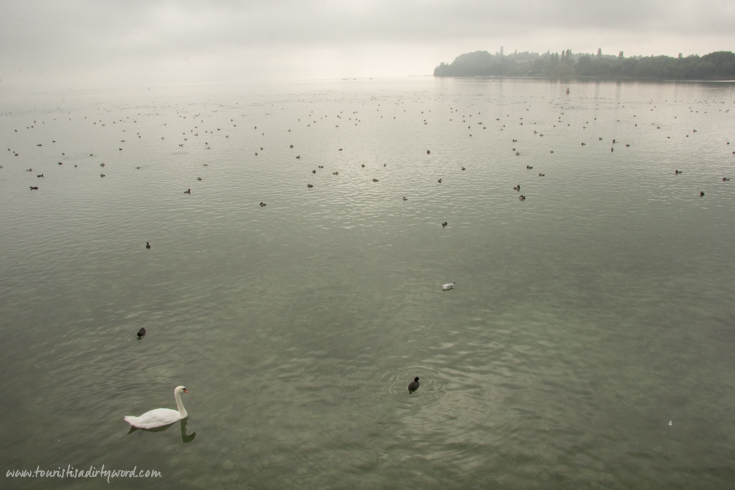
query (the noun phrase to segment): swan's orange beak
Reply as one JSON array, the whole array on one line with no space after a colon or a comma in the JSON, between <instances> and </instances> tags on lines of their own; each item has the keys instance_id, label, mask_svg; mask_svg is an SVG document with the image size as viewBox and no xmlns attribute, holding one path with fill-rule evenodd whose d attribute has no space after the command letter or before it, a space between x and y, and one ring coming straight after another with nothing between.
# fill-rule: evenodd
<instances>
[{"instance_id":1,"label":"swan's orange beak","mask_svg":"<svg viewBox=\"0 0 735 490\"><path fill-rule=\"evenodd\" d=\"M185 393L189 393L187 389L184 389L183 392Z\"/></svg>"}]
</instances>

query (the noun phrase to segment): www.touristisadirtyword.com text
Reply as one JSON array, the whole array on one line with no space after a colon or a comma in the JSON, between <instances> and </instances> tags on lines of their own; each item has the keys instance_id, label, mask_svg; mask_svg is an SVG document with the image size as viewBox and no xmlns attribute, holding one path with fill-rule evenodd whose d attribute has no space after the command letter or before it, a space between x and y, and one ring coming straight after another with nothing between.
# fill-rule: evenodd
<instances>
[{"instance_id":1,"label":"www.touristisadirtyword.com text","mask_svg":"<svg viewBox=\"0 0 735 490\"><path fill-rule=\"evenodd\" d=\"M110 478L151 478L162 477L161 471L152 470L142 470L138 471L136 466L131 470L114 470L106 469L104 464L100 470L93 466L88 469L77 469L68 464L68 468L61 468L50 470L43 470L38 467L34 470L6 470L6 478L106 478L109 484Z\"/></svg>"}]
</instances>

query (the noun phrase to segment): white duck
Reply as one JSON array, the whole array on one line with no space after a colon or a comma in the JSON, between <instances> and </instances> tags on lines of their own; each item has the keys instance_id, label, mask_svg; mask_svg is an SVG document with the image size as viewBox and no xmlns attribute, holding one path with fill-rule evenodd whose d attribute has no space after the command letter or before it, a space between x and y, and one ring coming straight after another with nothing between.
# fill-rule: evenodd
<instances>
[{"instance_id":1,"label":"white duck","mask_svg":"<svg viewBox=\"0 0 735 490\"><path fill-rule=\"evenodd\" d=\"M455 287L456 282L451 282L453 283L449 283L442 285L442 289L444 290L448 290L453 289L454 285Z\"/></svg>"},{"instance_id":2,"label":"white duck","mask_svg":"<svg viewBox=\"0 0 735 490\"><path fill-rule=\"evenodd\" d=\"M189 393L184 386L176 386L174 393L178 410L167 409L163 408L155 409L147 412L138 417L132 416L125 416L124 420L132 426L141 429L150 429L169 425L179 420L187 418L188 414L182 403L181 397L181 393Z\"/></svg>"}]
</instances>

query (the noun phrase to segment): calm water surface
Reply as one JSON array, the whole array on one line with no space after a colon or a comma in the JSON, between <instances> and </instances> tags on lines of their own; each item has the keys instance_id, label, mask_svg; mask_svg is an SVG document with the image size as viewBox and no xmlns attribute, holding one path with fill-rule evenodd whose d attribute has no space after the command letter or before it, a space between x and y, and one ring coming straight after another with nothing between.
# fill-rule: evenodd
<instances>
[{"instance_id":1,"label":"calm water surface","mask_svg":"<svg viewBox=\"0 0 735 490\"><path fill-rule=\"evenodd\" d=\"M132 90L0 95L0 330L2 470L76 468L155 469L162 478L129 480L3 479L2 488L529 488L533 489L642 488L721 489L735 483L735 260L735 183L722 180L735 175L735 91L732 84L571 83L418 78L401 80L350 80L254 86L173 87ZM129 431L122 417L161 407L175 408L172 391L185 384L188 421L159 432ZM405 387L419 375L421 388L410 396ZM141 341L134 336L141 326L149 331ZM442 292L441 284L454 281L457 288Z\"/></svg>"}]
</instances>

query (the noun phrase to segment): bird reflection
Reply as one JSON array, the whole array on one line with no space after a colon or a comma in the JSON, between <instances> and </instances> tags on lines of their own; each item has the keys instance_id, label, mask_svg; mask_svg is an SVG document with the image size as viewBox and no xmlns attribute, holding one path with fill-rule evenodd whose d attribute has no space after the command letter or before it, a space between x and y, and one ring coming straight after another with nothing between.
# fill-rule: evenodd
<instances>
[{"instance_id":1,"label":"bird reflection","mask_svg":"<svg viewBox=\"0 0 735 490\"><path fill-rule=\"evenodd\" d=\"M192 442L196 436L196 432L190 433L192 434L187 434L187 429L188 417L180 420L181 437L184 444ZM134 433L132 432L140 431L139 436L141 438L144 432L162 432L167 430L175 424L170 424L168 425L151 429L141 429L131 426L128 435Z\"/></svg>"}]
</instances>

